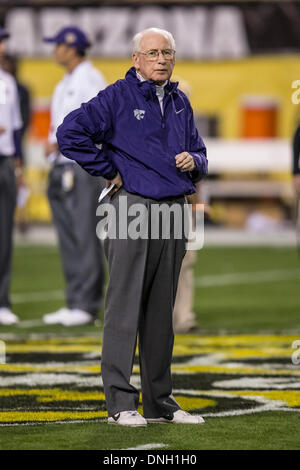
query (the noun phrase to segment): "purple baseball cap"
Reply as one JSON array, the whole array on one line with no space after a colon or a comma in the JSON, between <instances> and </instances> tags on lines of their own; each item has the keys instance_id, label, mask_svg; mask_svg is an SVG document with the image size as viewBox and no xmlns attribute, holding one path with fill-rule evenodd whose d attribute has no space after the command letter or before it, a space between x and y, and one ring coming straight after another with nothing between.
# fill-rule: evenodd
<instances>
[{"instance_id":1,"label":"purple baseball cap","mask_svg":"<svg viewBox=\"0 0 300 470\"><path fill-rule=\"evenodd\" d=\"M58 44L64 44L70 47L75 47L78 51L83 51L91 45L86 36L84 32L79 28L75 26L70 26L62 29L53 37L47 37L43 38L43 41L46 42Z\"/></svg>"}]
</instances>

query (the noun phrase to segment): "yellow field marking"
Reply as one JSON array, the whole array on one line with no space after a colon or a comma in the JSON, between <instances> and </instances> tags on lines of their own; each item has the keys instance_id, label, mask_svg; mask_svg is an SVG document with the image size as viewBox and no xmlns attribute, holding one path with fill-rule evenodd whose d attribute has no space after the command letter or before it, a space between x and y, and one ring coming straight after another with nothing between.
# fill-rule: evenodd
<instances>
[{"instance_id":1,"label":"yellow field marking","mask_svg":"<svg viewBox=\"0 0 300 470\"><path fill-rule=\"evenodd\" d=\"M230 367L225 364L223 365L214 365L210 366L202 365L191 366L185 365L176 365L172 366L172 372L197 374L195 373L223 373L232 375L236 374L237 375L251 374L252 375L262 374L267 375L281 375L288 375L295 376L300 375L300 370L284 369L273 369L259 367L255 368L237 367Z\"/></svg>"},{"instance_id":2,"label":"yellow field marking","mask_svg":"<svg viewBox=\"0 0 300 470\"><path fill-rule=\"evenodd\" d=\"M267 346L267 344L274 345L274 343L285 345L290 345L294 340L299 339L299 335L256 335L216 336L182 335L178 335L175 339L175 345L178 341L181 344L200 345L219 345L220 347L231 346L254 345L257 347L258 344Z\"/></svg>"},{"instance_id":3,"label":"yellow field marking","mask_svg":"<svg viewBox=\"0 0 300 470\"><path fill-rule=\"evenodd\" d=\"M185 410L202 409L208 407L215 407L218 403L214 400L204 398L180 396L175 396L176 401L177 401L181 408Z\"/></svg>"},{"instance_id":4,"label":"yellow field marking","mask_svg":"<svg viewBox=\"0 0 300 470\"><path fill-rule=\"evenodd\" d=\"M57 337L47 338L47 342L51 343L52 344L64 344L68 343L75 344L93 344L98 345L98 346L102 344L102 339L101 337L89 336L80 336L76 337ZM41 342L41 343L45 342L45 339L34 339L34 341Z\"/></svg>"},{"instance_id":5,"label":"yellow field marking","mask_svg":"<svg viewBox=\"0 0 300 470\"><path fill-rule=\"evenodd\" d=\"M184 335L177 335L175 338L175 343L197 345L210 345L217 344L221 346L235 345L236 346L258 344L276 343L284 345L287 344L291 344L294 340L299 339L299 335L261 335L238 335L216 336ZM51 344L89 344L102 345L102 338L94 336L76 336L74 337L61 337L39 338L31 338L24 341L11 341L11 344L45 344L45 342Z\"/></svg>"},{"instance_id":6,"label":"yellow field marking","mask_svg":"<svg viewBox=\"0 0 300 470\"><path fill-rule=\"evenodd\" d=\"M284 364L278 369L272 369L272 364L243 364L242 360L249 359L291 358L294 351L292 345L294 341L300 339L299 335L250 335L205 337L190 335L180 335L175 338L174 356L198 356L215 355L215 364L213 358L208 358L208 364L194 362L186 363L173 363L171 371L175 374L224 374L237 375L294 376L300 376L300 369L292 366L291 360L288 367ZM258 401L263 399L275 402L275 406L284 409L295 407L300 407L300 390L204 390L184 390L179 389L174 397L182 408L189 411L209 407L216 407L220 397L232 399L239 397L243 400L254 400ZM75 353L79 354L90 353L101 354L101 338L94 337L62 337L30 339L26 341L6 341L6 347L7 353L47 353L51 354L66 353ZM29 396L37 403L53 403L67 401L76 402L93 401L105 402L105 394L97 389L83 390L64 390L60 388L36 388L31 389L21 388L0 388L0 397ZM0 372L15 373L56 373L101 374L100 361L96 363L93 359L85 363L80 361L81 357L77 361L63 364L63 361L39 363L11 363L0 365ZM107 417L107 411L27 411L0 411L0 422L52 421L83 420ZM132 368L135 374L140 373L138 363ZM227 364L226 361L241 360L240 364Z\"/></svg>"},{"instance_id":7,"label":"yellow field marking","mask_svg":"<svg viewBox=\"0 0 300 470\"><path fill-rule=\"evenodd\" d=\"M105 395L101 392L72 391L55 388L53 389L0 389L0 396L4 397L11 396L17 396L21 395L26 396L38 396L37 401L40 402L63 401L67 400L70 401L98 400L105 400Z\"/></svg>"},{"instance_id":8,"label":"yellow field marking","mask_svg":"<svg viewBox=\"0 0 300 470\"><path fill-rule=\"evenodd\" d=\"M39 344L30 344L32 343L24 344L14 344L7 342L6 345L6 350L7 354L12 353L74 353L78 353L95 352L100 354L101 350L100 351L99 345L87 345L69 344L62 345L50 344L46 342Z\"/></svg>"},{"instance_id":9,"label":"yellow field marking","mask_svg":"<svg viewBox=\"0 0 300 470\"><path fill-rule=\"evenodd\" d=\"M180 347L175 347L174 351L174 355L181 356L185 355L214 354L217 352L221 353L224 359L264 358L290 357L294 351L291 346L283 348L270 347L263 349L253 349L247 348L243 349L231 348L214 348L186 346L181 345ZM43 344L39 345L25 344L13 344L7 343L6 348L7 354L14 353L47 353L51 354L68 353L84 353L93 352L100 355L101 351L98 347L90 345L57 345Z\"/></svg>"},{"instance_id":10,"label":"yellow field marking","mask_svg":"<svg viewBox=\"0 0 300 470\"><path fill-rule=\"evenodd\" d=\"M55 393L51 393L47 396L38 399L39 402L65 401L101 401L99 400L105 401L105 397L104 393L100 392L88 392L74 391L56 390ZM0 393L1 395L1 390Z\"/></svg>"},{"instance_id":11,"label":"yellow field marking","mask_svg":"<svg viewBox=\"0 0 300 470\"><path fill-rule=\"evenodd\" d=\"M290 357L293 351L292 344L295 340L299 339L299 335L249 335L227 336L209 336L181 335L175 337L174 355L213 354L218 352L222 354L224 359L251 358L257 357L261 358L280 357Z\"/></svg>"},{"instance_id":12,"label":"yellow field marking","mask_svg":"<svg viewBox=\"0 0 300 470\"><path fill-rule=\"evenodd\" d=\"M271 335L251 335L229 336L216 336L210 337L190 335L179 335L175 338L174 353L175 356L204 354L212 354L219 352L227 359L247 358L256 357L262 358L279 357L290 357L293 352L292 345L293 341L299 339L299 335L285 335L281 336ZM68 337L66 338L32 339L25 342L11 342L7 341L6 345L7 353L37 353L41 352L48 353L84 353L93 352L101 355L101 339L94 337Z\"/></svg>"},{"instance_id":13,"label":"yellow field marking","mask_svg":"<svg viewBox=\"0 0 300 470\"><path fill-rule=\"evenodd\" d=\"M9 411L5 412L0 412L0 423L13 422L23 422L32 421L39 422L43 421L47 422L48 421L79 420L99 418L107 417L107 411L99 411L93 412L89 411L83 412L85 411L80 412L76 411L74 412L70 411L66 412L62 411L38 411L34 412L22 411Z\"/></svg>"},{"instance_id":14,"label":"yellow field marking","mask_svg":"<svg viewBox=\"0 0 300 470\"><path fill-rule=\"evenodd\" d=\"M22 372L26 373L31 372L36 373L59 372L65 373L69 372L86 373L100 373L101 369L100 365L90 365L92 366L86 365L87 366L79 365L65 364L55 365L47 364L42 366L33 364L17 364L12 363L0 365L0 371L11 372Z\"/></svg>"},{"instance_id":15,"label":"yellow field marking","mask_svg":"<svg viewBox=\"0 0 300 470\"><path fill-rule=\"evenodd\" d=\"M230 394L240 396L257 396L266 398L271 400L283 402L289 407L300 407L300 390L283 390L259 391L255 391L251 390L251 391L244 390L242 391L229 391Z\"/></svg>"},{"instance_id":16,"label":"yellow field marking","mask_svg":"<svg viewBox=\"0 0 300 470\"><path fill-rule=\"evenodd\" d=\"M4 397L21 395L26 396L37 396L37 402L43 402L68 401L104 401L105 397L104 393L100 392L73 391L56 389L0 389L0 396ZM207 406L216 406L216 401L204 398L194 397L178 396L176 399L180 405L185 409L205 408Z\"/></svg>"},{"instance_id":17,"label":"yellow field marking","mask_svg":"<svg viewBox=\"0 0 300 470\"><path fill-rule=\"evenodd\" d=\"M263 358L286 357L291 357L293 350L291 346L292 343L287 346L281 347L274 347L263 345L259 348L256 349L247 347L244 348L236 346L237 347L226 347L225 345L222 347L204 347L189 345L184 346L183 344L178 346L178 345L174 347L174 356L184 356L203 355L220 353L224 359L232 359L255 358Z\"/></svg>"},{"instance_id":18,"label":"yellow field marking","mask_svg":"<svg viewBox=\"0 0 300 470\"><path fill-rule=\"evenodd\" d=\"M52 337L29 338L22 340L17 338L14 340L10 340L11 344L33 344L37 345L42 344L63 344L61 345L68 344L87 344L89 345L94 344L99 346L103 343L101 337L91 336L66 337L64 336L54 336Z\"/></svg>"},{"instance_id":19,"label":"yellow field marking","mask_svg":"<svg viewBox=\"0 0 300 470\"><path fill-rule=\"evenodd\" d=\"M241 375L248 374L250 375L265 374L273 376L281 375L292 376L296 376L300 375L300 370L295 368L296 369L281 368L283 369L274 369L259 367L229 367L225 364L215 365L196 365L174 364L172 367L172 373L186 373L190 374L203 373L221 373L235 375ZM54 365L48 364L50 365L18 364L13 364L8 364L0 365L0 371L22 373L48 373L52 372L56 373L60 372L65 373L72 373L101 374L101 368L100 364L96 365L71 365L66 364ZM140 374L140 368L136 364L133 368L133 374Z\"/></svg>"}]
</instances>

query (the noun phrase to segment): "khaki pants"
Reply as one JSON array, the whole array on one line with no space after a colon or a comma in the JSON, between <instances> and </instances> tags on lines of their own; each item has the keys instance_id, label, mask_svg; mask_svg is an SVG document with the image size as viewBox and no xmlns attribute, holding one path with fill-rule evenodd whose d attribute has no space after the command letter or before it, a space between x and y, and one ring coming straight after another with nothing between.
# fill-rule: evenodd
<instances>
[{"instance_id":1,"label":"khaki pants","mask_svg":"<svg viewBox=\"0 0 300 470\"><path fill-rule=\"evenodd\" d=\"M195 313L192 311L193 305L194 277L193 269L197 256L197 252L193 250L188 250L183 260L178 284L177 293L173 314L173 324L175 333L184 333L197 326L195 318Z\"/></svg>"}]
</instances>

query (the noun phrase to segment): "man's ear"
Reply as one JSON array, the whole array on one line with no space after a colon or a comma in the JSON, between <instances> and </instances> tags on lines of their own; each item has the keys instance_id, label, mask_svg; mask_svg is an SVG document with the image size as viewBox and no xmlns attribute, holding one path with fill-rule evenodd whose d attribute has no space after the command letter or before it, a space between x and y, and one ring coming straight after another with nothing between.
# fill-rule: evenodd
<instances>
[{"instance_id":1,"label":"man's ear","mask_svg":"<svg viewBox=\"0 0 300 470\"><path fill-rule=\"evenodd\" d=\"M139 58L138 54L134 53L133 55L132 53L132 58L133 64L137 71L139 71Z\"/></svg>"}]
</instances>

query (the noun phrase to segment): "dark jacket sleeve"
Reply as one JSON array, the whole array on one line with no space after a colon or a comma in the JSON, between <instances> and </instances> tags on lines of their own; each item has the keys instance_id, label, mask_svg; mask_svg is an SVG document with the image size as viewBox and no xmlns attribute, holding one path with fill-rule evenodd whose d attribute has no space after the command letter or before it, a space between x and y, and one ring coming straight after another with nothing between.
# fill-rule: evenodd
<instances>
[{"instance_id":1,"label":"dark jacket sleeve","mask_svg":"<svg viewBox=\"0 0 300 470\"><path fill-rule=\"evenodd\" d=\"M202 179L208 174L208 162L206 154L206 148L202 139L199 135L198 131L195 124L194 118L193 111L189 104L189 113L190 111L189 120L190 143L190 147L186 150L193 156L195 163L195 169L190 172L191 178L193 183L196 183Z\"/></svg>"},{"instance_id":2,"label":"dark jacket sleeve","mask_svg":"<svg viewBox=\"0 0 300 470\"><path fill-rule=\"evenodd\" d=\"M21 130L19 129L13 131L13 138L15 150L14 157L16 158L20 158L23 162L23 154L21 142Z\"/></svg>"},{"instance_id":3,"label":"dark jacket sleeve","mask_svg":"<svg viewBox=\"0 0 300 470\"><path fill-rule=\"evenodd\" d=\"M84 169L93 176L102 176L109 180L113 179L117 174L117 169L113 163L108 157L105 151L105 145L108 141L112 131L112 120L110 110L102 91L97 96L88 102L81 105L79 109L73 111L65 117L64 121L58 128L56 136L59 148L62 154L69 159L74 160ZM96 144L101 144L101 148L97 147Z\"/></svg>"},{"instance_id":4,"label":"dark jacket sleeve","mask_svg":"<svg viewBox=\"0 0 300 470\"><path fill-rule=\"evenodd\" d=\"M294 134L293 141L293 158L292 173L295 174L299 174L300 172L300 125L295 132Z\"/></svg>"},{"instance_id":5,"label":"dark jacket sleeve","mask_svg":"<svg viewBox=\"0 0 300 470\"><path fill-rule=\"evenodd\" d=\"M31 98L29 89L24 85L21 83L17 82L17 85L20 103L20 108L23 125L22 129L21 130L21 137L23 138L24 135L28 128L30 123L31 107Z\"/></svg>"}]
</instances>

